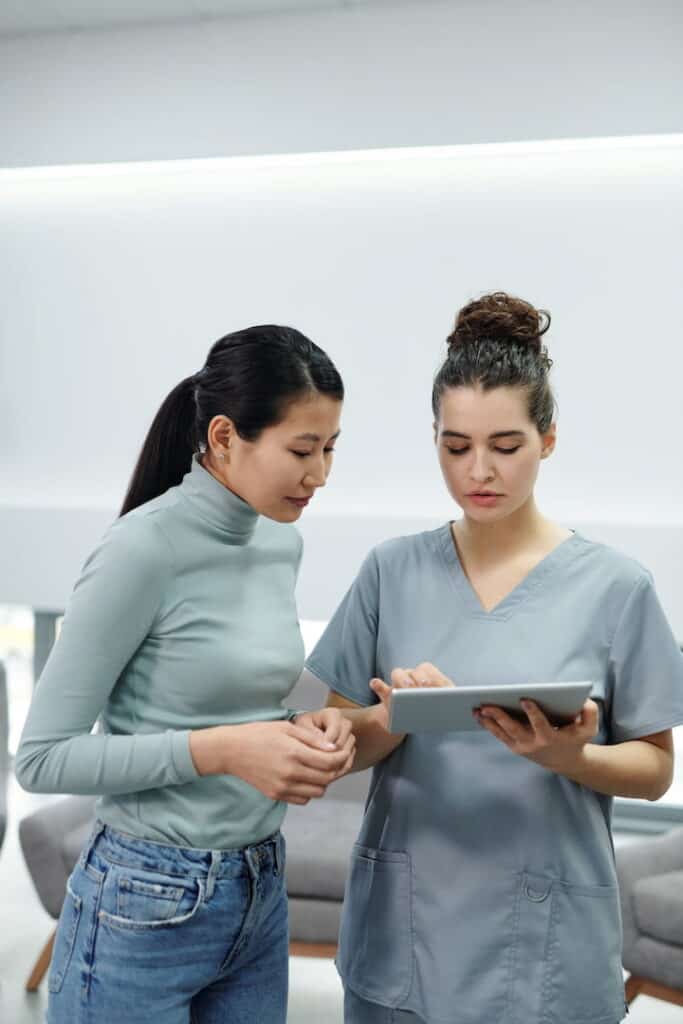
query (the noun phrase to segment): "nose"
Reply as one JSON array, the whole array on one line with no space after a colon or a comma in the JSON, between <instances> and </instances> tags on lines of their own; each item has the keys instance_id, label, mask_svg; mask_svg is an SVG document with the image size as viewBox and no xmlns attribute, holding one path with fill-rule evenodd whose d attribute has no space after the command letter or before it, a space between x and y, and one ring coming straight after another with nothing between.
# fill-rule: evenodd
<instances>
[{"instance_id":1,"label":"nose","mask_svg":"<svg viewBox=\"0 0 683 1024\"><path fill-rule=\"evenodd\" d=\"M488 482L494 477L495 472L491 464L488 450L478 451L474 450L469 476L476 483L483 483Z\"/></svg>"},{"instance_id":2,"label":"nose","mask_svg":"<svg viewBox=\"0 0 683 1024\"><path fill-rule=\"evenodd\" d=\"M310 488L319 488L326 485L328 470L323 456L312 465L309 464L302 482L303 486Z\"/></svg>"}]
</instances>

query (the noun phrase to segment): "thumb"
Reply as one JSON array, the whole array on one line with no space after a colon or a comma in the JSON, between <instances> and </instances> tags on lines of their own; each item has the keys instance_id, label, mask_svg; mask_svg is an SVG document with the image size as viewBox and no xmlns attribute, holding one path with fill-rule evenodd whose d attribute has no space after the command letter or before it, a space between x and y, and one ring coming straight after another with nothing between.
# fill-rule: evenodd
<instances>
[{"instance_id":1,"label":"thumb","mask_svg":"<svg viewBox=\"0 0 683 1024\"><path fill-rule=\"evenodd\" d=\"M370 680L370 687L385 705L387 705L390 699L392 691L391 687L387 685L384 681L378 678L374 678Z\"/></svg>"},{"instance_id":2,"label":"thumb","mask_svg":"<svg viewBox=\"0 0 683 1024\"><path fill-rule=\"evenodd\" d=\"M593 701L589 699L585 703L580 714L580 721L588 727L597 729L599 725L599 709L597 704Z\"/></svg>"},{"instance_id":3,"label":"thumb","mask_svg":"<svg viewBox=\"0 0 683 1024\"><path fill-rule=\"evenodd\" d=\"M295 737L308 746L326 751L337 750L336 745L328 740L324 732L312 723L304 726L296 724L292 726L292 730Z\"/></svg>"}]
</instances>

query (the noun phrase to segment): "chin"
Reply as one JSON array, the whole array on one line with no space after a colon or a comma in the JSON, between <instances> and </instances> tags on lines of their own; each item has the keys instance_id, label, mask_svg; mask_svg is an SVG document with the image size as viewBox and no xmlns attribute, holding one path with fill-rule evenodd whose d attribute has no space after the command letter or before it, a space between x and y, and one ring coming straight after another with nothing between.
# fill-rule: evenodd
<instances>
[{"instance_id":1,"label":"chin","mask_svg":"<svg viewBox=\"0 0 683 1024\"><path fill-rule=\"evenodd\" d=\"M466 508L466 511L463 507L463 514L470 520L477 523L488 524L495 523L507 518L510 514L509 508L485 508L474 506Z\"/></svg>"},{"instance_id":2,"label":"chin","mask_svg":"<svg viewBox=\"0 0 683 1024\"><path fill-rule=\"evenodd\" d=\"M292 523L298 521L304 510L292 506L290 507L273 509L265 511L262 514L274 521L282 523Z\"/></svg>"}]
</instances>

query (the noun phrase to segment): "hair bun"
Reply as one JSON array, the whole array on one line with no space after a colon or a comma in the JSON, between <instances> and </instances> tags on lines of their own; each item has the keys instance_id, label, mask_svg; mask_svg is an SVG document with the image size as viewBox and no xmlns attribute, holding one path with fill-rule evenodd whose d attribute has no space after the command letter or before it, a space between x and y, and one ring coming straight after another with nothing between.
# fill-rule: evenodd
<instances>
[{"instance_id":1,"label":"hair bun","mask_svg":"<svg viewBox=\"0 0 683 1024\"><path fill-rule=\"evenodd\" d=\"M550 325L550 314L544 310L538 310L531 304L502 292L493 292L465 305L457 315L454 330L447 340L450 351L459 346L472 342L485 340L527 346L540 355L542 351L541 338Z\"/></svg>"}]
</instances>

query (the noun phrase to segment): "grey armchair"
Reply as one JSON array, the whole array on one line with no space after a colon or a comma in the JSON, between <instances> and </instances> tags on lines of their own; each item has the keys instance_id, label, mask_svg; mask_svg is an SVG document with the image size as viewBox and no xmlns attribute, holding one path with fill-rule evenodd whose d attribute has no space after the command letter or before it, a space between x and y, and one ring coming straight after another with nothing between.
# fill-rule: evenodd
<instances>
[{"instance_id":1,"label":"grey armchair","mask_svg":"<svg viewBox=\"0 0 683 1024\"><path fill-rule=\"evenodd\" d=\"M7 788L9 769L9 759L8 746L9 724L7 685L4 663L0 662L0 849L2 848L7 824Z\"/></svg>"},{"instance_id":2,"label":"grey armchair","mask_svg":"<svg viewBox=\"0 0 683 1024\"><path fill-rule=\"evenodd\" d=\"M666 834L619 848L617 852L617 870L620 888L624 936L623 965L631 973L626 983L626 999L629 1004L640 994L645 994L683 1007L683 829L678 828Z\"/></svg>"},{"instance_id":3,"label":"grey armchair","mask_svg":"<svg viewBox=\"0 0 683 1024\"><path fill-rule=\"evenodd\" d=\"M360 825L368 782L368 772L349 775L330 786L325 797L303 806L290 805L283 829L287 845L286 877L290 911L290 953L302 956L331 957L335 955L343 896L351 849ZM95 801L94 797L67 797L31 814L19 823L19 836L23 855L40 900L47 912L55 919L59 917L68 878L92 825ZM299 710L308 710L325 704L328 690L315 678L305 671L291 695L288 704ZM36 961L26 985L28 991L36 990L49 965L54 937L54 930Z\"/></svg>"}]
</instances>

